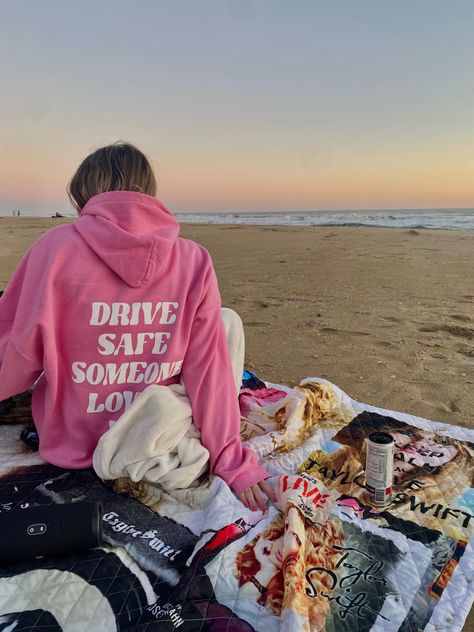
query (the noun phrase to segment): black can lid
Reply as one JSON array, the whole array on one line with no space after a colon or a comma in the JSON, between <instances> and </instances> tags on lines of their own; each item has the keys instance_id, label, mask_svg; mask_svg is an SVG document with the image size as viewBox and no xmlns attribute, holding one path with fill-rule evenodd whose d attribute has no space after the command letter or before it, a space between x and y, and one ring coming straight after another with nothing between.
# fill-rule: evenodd
<instances>
[{"instance_id":1,"label":"black can lid","mask_svg":"<svg viewBox=\"0 0 474 632\"><path fill-rule=\"evenodd\" d=\"M368 437L368 438L371 442L379 444L383 444L387 445L393 443L394 441L393 437L389 434L385 432L384 432L379 431L371 433Z\"/></svg>"}]
</instances>

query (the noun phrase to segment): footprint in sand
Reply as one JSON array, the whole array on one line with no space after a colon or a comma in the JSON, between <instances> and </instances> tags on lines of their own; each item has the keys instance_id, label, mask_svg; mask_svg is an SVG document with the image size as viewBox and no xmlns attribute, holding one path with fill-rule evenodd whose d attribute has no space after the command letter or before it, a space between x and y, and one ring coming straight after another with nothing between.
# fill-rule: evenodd
<instances>
[{"instance_id":1,"label":"footprint in sand","mask_svg":"<svg viewBox=\"0 0 474 632\"><path fill-rule=\"evenodd\" d=\"M270 307L279 307L285 304L284 303L284 302L278 300L268 301L257 300L253 300L252 303L253 303L255 307L262 309L266 309Z\"/></svg>"},{"instance_id":2,"label":"footprint in sand","mask_svg":"<svg viewBox=\"0 0 474 632\"><path fill-rule=\"evenodd\" d=\"M468 345L463 345L457 349L457 353L461 354L469 358L474 358L474 347L472 347Z\"/></svg>"},{"instance_id":3,"label":"footprint in sand","mask_svg":"<svg viewBox=\"0 0 474 632\"><path fill-rule=\"evenodd\" d=\"M419 328L419 331L422 332L432 333L440 331L445 331L455 336L470 339L474 339L474 330L469 328L458 325L454 325L444 324L446 325L434 326L436 325L423 326Z\"/></svg>"},{"instance_id":4,"label":"footprint in sand","mask_svg":"<svg viewBox=\"0 0 474 632\"><path fill-rule=\"evenodd\" d=\"M473 320L471 316L460 314L453 314L449 316L450 318L463 322L470 322Z\"/></svg>"},{"instance_id":5,"label":"footprint in sand","mask_svg":"<svg viewBox=\"0 0 474 632\"><path fill-rule=\"evenodd\" d=\"M260 322L256 321L257 322L246 322L244 323L244 327L250 327L263 326L267 326L271 323L264 322Z\"/></svg>"},{"instance_id":6,"label":"footprint in sand","mask_svg":"<svg viewBox=\"0 0 474 632\"><path fill-rule=\"evenodd\" d=\"M439 404L437 408L442 411L444 412L453 413L455 414L459 412L459 407L456 402L452 400L448 400L445 404Z\"/></svg>"},{"instance_id":7,"label":"footprint in sand","mask_svg":"<svg viewBox=\"0 0 474 632\"><path fill-rule=\"evenodd\" d=\"M353 331L338 329L333 328L329 327L323 327L318 330L323 333L335 333L340 334L340 333L352 335L363 336L368 336L372 335L369 332Z\"/></svg>"}]
</instances>

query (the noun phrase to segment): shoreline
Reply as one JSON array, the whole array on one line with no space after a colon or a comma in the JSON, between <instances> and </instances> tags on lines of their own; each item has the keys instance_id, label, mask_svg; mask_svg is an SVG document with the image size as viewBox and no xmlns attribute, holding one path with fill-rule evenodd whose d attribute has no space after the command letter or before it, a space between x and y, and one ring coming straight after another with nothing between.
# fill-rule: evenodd
<instances>
[{"instance_id":1,"label":"shoreline","mask_svg":"<svg viewBox=\"0 0 474 632\"><path fill-rule=\"evenodd\" d=\"M474 231L474 208L405 209L390 209L322 210L298 211L294 210L268 211L209 211L201 212L183 211L174 213L178 221L183 224L216 226L239 225L252 227L267 226L298 227L316 227L385 228L425 230ZM48 219L72 221L76 218L76 213L69 212L40 216L35 214L18 216L0 215L0 220L23 219L37 220Z\"/></svg>"}]
</instances>

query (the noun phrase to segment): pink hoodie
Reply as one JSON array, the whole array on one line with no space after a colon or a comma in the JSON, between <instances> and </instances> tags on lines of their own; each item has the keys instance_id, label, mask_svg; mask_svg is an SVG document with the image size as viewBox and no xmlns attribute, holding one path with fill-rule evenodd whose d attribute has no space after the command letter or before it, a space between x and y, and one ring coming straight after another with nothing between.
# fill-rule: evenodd
<instances>
[{"instance_id":1,"label":"pink hoodie","mask_svg":"<svg viewBox=\"0 0 474 632\"><path fill-rule=\"evenodd\" d=\"M179 226L174 216L156 199L145 194L117 191L97 195L89 201L76 221L50 230L36 242L20 263L0 301L0 401L25 390L39 377L33 396L33 415L40 437L40 453L47 462L66 468L86 468L91 466L93 453L99 438L109 427L110 420L117 420L141 390L154 383L167 385L178 382L181 375L191 401L194 420L210 453L211 471L220 476L238 493L268 476L253 452L242 447L239 436L240 414L220 311L220 297L214 269L208 252L196 243L178 237Z\"/></svg>"}]
</instances>

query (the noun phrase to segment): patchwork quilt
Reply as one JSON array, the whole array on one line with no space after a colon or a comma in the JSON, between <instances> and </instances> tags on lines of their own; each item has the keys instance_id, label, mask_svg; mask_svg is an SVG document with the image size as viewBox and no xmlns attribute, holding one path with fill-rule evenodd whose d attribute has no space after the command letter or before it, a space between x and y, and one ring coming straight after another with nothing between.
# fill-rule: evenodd
<instances>
[{"instance_id":1,"label":"patchwork quilt","mask_svg":"<svg viewBox=\"0 0 474 632\"><path fill-rule=\"evenodd\" d=\"M250 375L241 388L242 440L254 449L270 473L279 500L264 512L246 509L221 479L204 475L195 487L166 493L157 485L136 483L124 478L105 484L90 470L64 470L44 463L35 449L30 432L21 432L28 415L21 398L0 404L0 501L0 516L12 510L39 505L93 501L102 503L104 544L84 554L0 565L0 632L32 630L46 632L189 630L221 632L273 631L382 632L454 632L462 629L474 597L474 553L470 542L474 523L474 431L358 403L333 384L319 378L307 378L294 388L264 382ZM374 508L366 502L364 469L367 436L375 429L390 433L395 441L393 500L387 508ZM5 423L17 419L23 423Z\"/></svg>"}]
</instances>

